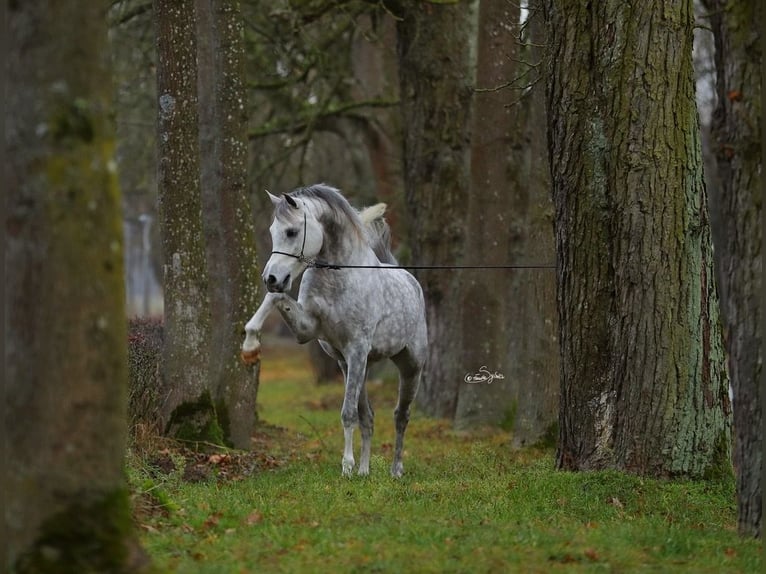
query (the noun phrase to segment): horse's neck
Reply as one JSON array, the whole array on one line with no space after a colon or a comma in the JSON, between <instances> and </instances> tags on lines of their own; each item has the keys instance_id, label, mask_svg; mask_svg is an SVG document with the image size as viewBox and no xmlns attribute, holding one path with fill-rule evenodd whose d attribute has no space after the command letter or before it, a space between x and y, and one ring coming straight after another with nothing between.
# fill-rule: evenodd
<instances>
[{"instance_id":1,"label":"horse's neck","mask_svg":"<svg viewBox=\"0 0 766 574\"><path fill-rule=\"evenodd\" d=\"M375 264L378 260L373 250L366 241L361 241L354 238L346 237L338 237L324 243L317 258L325 262L340 265L366 265Z\"/></svg>"}]
</instances>

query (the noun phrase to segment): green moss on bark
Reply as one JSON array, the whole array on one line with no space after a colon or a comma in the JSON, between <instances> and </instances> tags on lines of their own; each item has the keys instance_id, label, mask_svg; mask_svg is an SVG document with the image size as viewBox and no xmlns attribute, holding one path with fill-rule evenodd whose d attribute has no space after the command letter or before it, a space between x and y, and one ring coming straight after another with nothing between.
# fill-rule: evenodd
<instances>
[{"instance_id":1,"label":"green moss on bark","mask_svg":"<svg viewBox=\"0 0 766 574\"><path fill-rule=\"evenodd\" d=\"M234 445L231 436L231 420L229 410L226 401L220 398L216 403L216 411L218 424L221 430L222 435L222 439L226 446L233 447Z\"/></svg>"},{"instance_id":2,"label":"green moss on bark","mask_svg":"<svg viewBox=\"0 0 766 574\"><path fill-rule=\"evenodd\" d=\"M734 470L731 461L731 438L729 432L724 431L719 434L714 451L711 457L711 464L706 470L703 477L704 479L719 482L725 482L733 480L734 476Z\"/></svg>"},{"instance_id":3,"label":"green moss on bark","mask_svg":"<svg viewBox=\"0 0 766 574\"><path fill-rule=\"evenodd\" d=\"M183 441L201 443L209 443L217 445L224 445L224 434L219 422L215 407L212 401L209 391L205 391L196 401L187 401L178 405L171 415L166 431L167 435Z\"/></svg>"},{"instance_id":4,"label":"green moss on bark","mask_svg":"<svg viewBox=\"0 0 766 574\"><path fill-rule=\"evenodd\" d=\"M94 573L150 572L150 564L132 536L132 522L127 491L120 488L95 500L84 502L78 500L63 511L52 516L40 528L41 535L28 551L19 557L14 567L15 572L20 574L29 573L85 574Z\"/></svg>"}]
</instances>

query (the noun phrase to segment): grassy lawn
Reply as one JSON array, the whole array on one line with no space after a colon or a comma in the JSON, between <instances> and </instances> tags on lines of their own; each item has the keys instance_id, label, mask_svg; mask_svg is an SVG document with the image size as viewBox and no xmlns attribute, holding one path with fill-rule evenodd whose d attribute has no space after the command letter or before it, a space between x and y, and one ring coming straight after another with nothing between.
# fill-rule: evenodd
<instances>
[{"instance_id":1,"label":"grassy lawn","mask_svg":"<svg viewBox=\"0 0 766 574\"><path fill-rule=\"evenodd\" d=\"M553 470L553 452L544 450L510 451L508 434L495 428L469 434L452 432L448 424L413 414L405 445L405 477L397 481L388 476L394 434L392 416L397 386L387 371L370 384L370 393L377 416L370 477L341 478L342 429L340 423L341 385L314 386L303 347L265 347L259 395L261 426L255 440L255 453L245 456L234 453L188 455L160 442L134 445L129 456L129 474L143 543L161 572L197 573L306 572L543 572L555 571L632 572L762 572L761 543L737 537L733 484L654 481L611 472L564 473Z\"/></svg>"}]
</instances>

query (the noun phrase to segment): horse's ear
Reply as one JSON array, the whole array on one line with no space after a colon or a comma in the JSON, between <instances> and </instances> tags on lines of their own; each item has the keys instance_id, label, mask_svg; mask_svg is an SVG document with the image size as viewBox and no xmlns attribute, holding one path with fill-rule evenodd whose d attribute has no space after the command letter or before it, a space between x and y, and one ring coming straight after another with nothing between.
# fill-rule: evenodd
<instances>
[{"instance_id":1,"label":"horse's ear","mask_svg":"<svg viewBox=\"0 0 766 574\"><path fill-rule=\"evenodd\" d=\"M291 207L296 208L298 208L298 205L296 201L293 197L288 194L283 194L282 198L283 197Z\"/></svg>"},{"instance_id":2,"label":"horse's ear","mask_svg":"<svg viewBox=\"0 0 766 574\"><path fill-rule=\"evenodd\" d=\"M267 189L266 192L273 205L276 207L280 202L282 200L276 196L272 194L271 194Z\"/></svg>"}]
</instances>

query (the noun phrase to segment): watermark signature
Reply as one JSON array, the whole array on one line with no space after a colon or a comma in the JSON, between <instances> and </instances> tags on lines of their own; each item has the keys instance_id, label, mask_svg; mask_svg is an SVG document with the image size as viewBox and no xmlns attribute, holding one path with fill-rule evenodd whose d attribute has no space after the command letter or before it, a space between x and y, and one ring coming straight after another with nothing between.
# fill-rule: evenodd
<instances>
[{"instance_id":1,"label":"watermark signature","mask_svg":"<svg viewBox=\"0 0 766 574\"><path fill-rule=\"evenodd\" d=\"M495 380L500 380L504 379L504 374L497 372L490 372L487 366L482 366L477 373L471 374L469 373L465 375L464 380L466 383L473 384L485 383L490 384Z\"/></svg>"}]
</instances>

